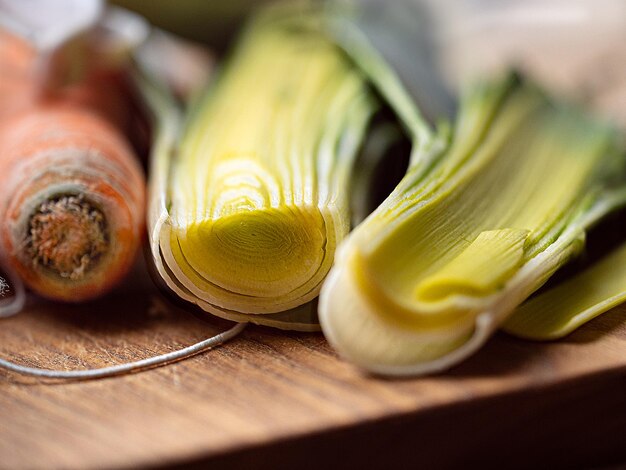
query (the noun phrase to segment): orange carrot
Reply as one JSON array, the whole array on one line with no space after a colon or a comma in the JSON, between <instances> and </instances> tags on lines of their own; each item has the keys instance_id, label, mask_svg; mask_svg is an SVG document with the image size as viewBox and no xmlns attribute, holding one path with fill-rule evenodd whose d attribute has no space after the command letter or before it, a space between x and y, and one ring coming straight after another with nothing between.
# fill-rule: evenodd
<instances>
[{"instance_id":1,"label":"orange carrot","mask_svg":"<svg viewBox=\"0 0 626 470\"><path fill-rule=\"evenodd\" d=\"M116 70L93 70L80 84L43 95L39 89L34 51L19 40L0 31L0 252L28 287L45 297L66 301L80 301L98 296L115 285L130 269L139 245L144 225L145 181L140 167L124 132L129 126L131 109L124 91L123 73Z\"/></svg>"}]
</instances>

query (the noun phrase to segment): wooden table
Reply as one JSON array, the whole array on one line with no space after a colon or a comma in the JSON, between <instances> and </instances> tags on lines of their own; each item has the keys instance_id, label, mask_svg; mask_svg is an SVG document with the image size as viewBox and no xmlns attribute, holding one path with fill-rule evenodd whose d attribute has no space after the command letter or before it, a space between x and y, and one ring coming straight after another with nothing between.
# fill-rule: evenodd
<instances>
[{"instance_id":1,"label":"wooden table","mask_svg":"<svg viewBox=\"0 0 626 470\"><path fill-rule=\"evenodd\" d=\"M488 461L493 465L549 467L577 464L601 465L626 459L626 308L620 308L591 322L565 341L549 344L524 342L502 335L495 337L479 354L447 374L428 378L389 381L366 376L338 358L320 334L288 334L252 326L229 344L168 367L122 377L75 383L33 380L0 370L0 468L95 468L211 464L211 468L373 468L393 465L416 468L450 467ZM138 272L139 285L126 286L105 299L85 306L67 306L32 300L24 313L0 323L0 354L25 364L61 368L111 365L179 348L226 328L226 323L202 320L167 303L148 283L144 274Z\"/></svg>"}]
</instances>

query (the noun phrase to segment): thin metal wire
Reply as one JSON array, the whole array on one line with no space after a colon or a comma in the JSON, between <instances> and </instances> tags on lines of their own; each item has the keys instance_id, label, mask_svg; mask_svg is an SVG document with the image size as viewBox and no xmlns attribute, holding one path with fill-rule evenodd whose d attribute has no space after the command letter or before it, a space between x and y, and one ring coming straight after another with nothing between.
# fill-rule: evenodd
<instances>
[{"instance_id":1,"label":"thin metal wire","mask_svg":"<svg viewBox=\"0 0 626 470\"><path fill-rule=\"evenodd\" d=\"M188 358L225 342L236 336L245 329L248 323L238 323L230 329L212 337L182 349L168 353L133 362L119 365L95 369L65 371L59 370L54 370L23 366L0 358L0 367L20 374L43 378L83 380L108 377L130 373L145 369L157 367Z\"/></svg>"}]
</instances>

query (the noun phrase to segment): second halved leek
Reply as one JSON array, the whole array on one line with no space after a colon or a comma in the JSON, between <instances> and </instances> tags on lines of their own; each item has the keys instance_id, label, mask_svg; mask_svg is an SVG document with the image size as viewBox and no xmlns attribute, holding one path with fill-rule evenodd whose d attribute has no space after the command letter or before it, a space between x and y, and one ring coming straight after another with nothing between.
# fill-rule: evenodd
<instances>
[{"instance_id":1,"label":"second halved leek","mask_svg":"<svg viewBox=\"0 0 626 470\"><path fill-rule=\"evenodd\" d=\"M625 155L614 151L613 132L583 115L580 111L551 100L533 86L514 77L499 84L480 86L464 97L451 143L437 156L416 154L413 166L391 196L345 240L320 297L320 321L327 337L343 356L370 371L394 375L426 373L447 368L475 352L512 311L584 245L585 229L626 200Z\"/></svg>"}]
</instances>

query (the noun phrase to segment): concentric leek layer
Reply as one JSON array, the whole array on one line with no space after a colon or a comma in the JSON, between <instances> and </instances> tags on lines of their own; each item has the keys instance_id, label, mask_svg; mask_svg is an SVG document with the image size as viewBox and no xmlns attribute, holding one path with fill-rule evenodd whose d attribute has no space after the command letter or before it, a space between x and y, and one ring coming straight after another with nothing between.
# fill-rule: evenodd
<instances>
[{"instance_id":1,"label":"concentric leek layer","mask_svg":"<svg viewBox=\"0 0 626 470\"><path fill-rule=\"evenodd\" d=\"M297 209L284 211L272 208L241 213L237 212L218 219L201 222L175 234L183 255L193 269L205 279L213 284L247 296L266 297L278 297L287 295L314 277L324 259L325 235L323 221L318 211L313 209L308 226L300 222L308 217Z\"/></svg>"},{"instance_id":2,"label":"concentric leek layer","mask_svg":"<svg viewBox=\"0 0 626 470\"><path fill-rule=\"evenodd\" d=\"M266 298L271 300L270 310L276 308L281 311L298 306L291 300L295 294L301 299L312 300L310 284L321 284L333 260L326 255L325 246L328 241L324 221L319 211L315 209L308 213L299 213L298 209L292 210L268 209L234 214L189 227L169 240L172 257L166 255L167 262L174 265L176 274L191 280L190 290L199 296L214 295L216 305L228 308L229 302L237 302L240 310L256 308ZM308 225L304 226L301 220L308 220ZM334 243L334 237L332 233L329 241Z\"/></svg>"},{"instance_id":3,"label":"concentric leek layer","mask_svg":"<svg viewBox=\"0 0 626 470\"><path fill-rule=\"evenodd\" d=\"M581 247L585 228L612 207L607 203L610 184L623 184L624 157L610 151L614 143L611 131L581 115L579 111L551 102L540 91L514 77L498 84L478 87L465 97L452 140L434 161L430 155L427 166L419 157L393 194L345 241L336 265L320 297L320 319L325 333L342 354L364 367L378 372L400 374L425 372L446 367L473 352L499 323Z\"/></svg>"},{"instance_id":4,"label":"concentric leek layer","mask_svg":"<svg viewBox=\"0 0 626 470\"><path fill-rule=\"evenodd\" d=\"M321 33L320 19L315 15L294 16L272 12L264 15L251 25L215 84L197 108L182 139L177 157L172 163L167 191L168 219L158 234L160 249L170 280L183 295L209 311L230 318L242 318L234 314L269 314L294 308L316 297L333 261L336 244L346 235L350 224L349 204L350 178L366 127L378 104L365 79L346 58L342 52Z\"/></svg>"}]
</instances>

